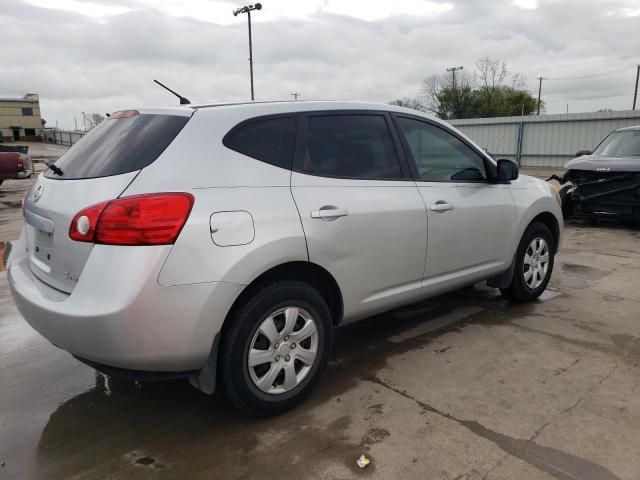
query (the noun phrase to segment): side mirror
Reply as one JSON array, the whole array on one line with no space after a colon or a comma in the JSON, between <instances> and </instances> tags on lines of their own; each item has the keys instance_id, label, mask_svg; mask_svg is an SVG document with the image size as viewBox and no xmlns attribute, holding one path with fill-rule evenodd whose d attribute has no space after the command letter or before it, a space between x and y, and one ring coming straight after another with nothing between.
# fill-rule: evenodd
<instances>
[{"instance_id":1,"label":"side mirror","mask_svg":"<svg viewBox=\"0 0 640 480\"><path fill-rule=\"evenodd\" d=\"M591 155L592 153L592 151L587 149L581 149L576 152L575 156L578 157L585 155Z\"/></svg>"},{"instance_id":2,"label":"side mirror","mask_svg":"<svg viewBox=\"0 0 640 480\"><path fill-rule=\"evenodd\" d=\"M508 182L517 179L519 175L519 169L517 163L511 160L505 159L499 159L497 162L496 178L497 182Z\"/></svg>"}]
</instances>

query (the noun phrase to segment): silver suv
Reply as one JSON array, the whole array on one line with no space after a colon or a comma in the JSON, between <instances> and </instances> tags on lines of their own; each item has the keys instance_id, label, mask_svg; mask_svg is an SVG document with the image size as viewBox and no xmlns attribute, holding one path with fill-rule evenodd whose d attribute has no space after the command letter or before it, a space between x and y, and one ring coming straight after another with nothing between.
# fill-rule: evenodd
<instances>
[{"instance_id":1,"label":"silver suv","mask_svg":"<svg viewBox=\"0 0 640 480\"><path fill-rule=\"evenodd\" d=\"M28 322L54 344L102 372L146 378L186 377L203 392L213 393L218 378L231 402L252 415L270 415L286 410L301 401L318 380L330 354L333 327L487 279L509 299L522 302L536 299L548 284L562 231L562 213L555 195L546 182L518 174L517 166L509 160L495 161L452 126L412 110L379 104L320 102L273 102L127 110L113 113L41 175L24 201L25 229L12 251L8 276L15 302Z\"/></svg>"}]
</instances>

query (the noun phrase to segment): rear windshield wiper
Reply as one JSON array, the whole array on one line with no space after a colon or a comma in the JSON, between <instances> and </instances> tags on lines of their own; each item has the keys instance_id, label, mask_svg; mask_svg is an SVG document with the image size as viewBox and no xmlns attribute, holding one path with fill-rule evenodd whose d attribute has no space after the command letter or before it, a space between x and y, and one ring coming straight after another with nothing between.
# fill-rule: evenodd
<instances>
[{"instance_id":1,"label":"rear windshield wiper","mask_svg":"<svg viewBox=\"0 0 640 480\"><path fill-rule=\"evenodd\" d=\"M63 176L64 174L62 170L54 164L52 163L48 165L49 169L51 169L55 174L59 176Z\"/></svg>"}]
</instances>

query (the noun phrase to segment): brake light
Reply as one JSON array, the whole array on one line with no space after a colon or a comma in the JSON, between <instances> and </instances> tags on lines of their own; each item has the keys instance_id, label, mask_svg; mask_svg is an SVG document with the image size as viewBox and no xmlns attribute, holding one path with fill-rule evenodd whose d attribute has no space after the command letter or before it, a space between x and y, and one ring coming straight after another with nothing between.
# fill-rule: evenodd
<instances>
[{"instance_id":1,"label":"brake light","mask_svg":"<svg viewBox=\"0 0 640 480\"><path fill-rule=\"evenodd\" d=\"M17 168L18 170L22 170L23 168L23 159L21 155L17 155L17 159L16 160L17 164Z\"/></svg>"},{"instance_id":2,"label":"brake light","mask_svg":"<svg viewBox=\"0 0 640 480\"><path fill-rule=\"evenodd\" d=\"M174 243L187 220L194 202L193 195L186 193L161 193L139 195L121 198L89 207L76 214L71 223L69 233L70 238L77 241L114 245L161 245Z\"/></svg>"},{"instance_id":3,"label":"brake light","mask_svg":"<svg viewBox=\"0 0 640 480\"><path fill-rule=\"evenodd\" d=\"M111 120L115 119L119 119L130 118L139 115L139 112L136 110L125 110L123 111L117 111L110 114L109 119Z\"/></svg>"}]
</instances>

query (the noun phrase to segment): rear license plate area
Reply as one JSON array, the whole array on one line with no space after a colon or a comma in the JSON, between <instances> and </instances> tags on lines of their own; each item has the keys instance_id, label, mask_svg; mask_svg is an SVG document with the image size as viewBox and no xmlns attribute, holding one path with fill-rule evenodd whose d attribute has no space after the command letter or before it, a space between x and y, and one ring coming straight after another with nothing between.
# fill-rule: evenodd
<instances>
[{"instance_id":1,"label":"rear license plate area","mask_svg":"<svg viewBox=\"0 0 640 480\"><path fill-rule=\"evenodd\" d=\"M34 257L40 261L48 265L51 261L53 256L53 233L48 232L37 229L35 231L35 240L34 244L33 253Z\"/></svg>"}]
</instances>

